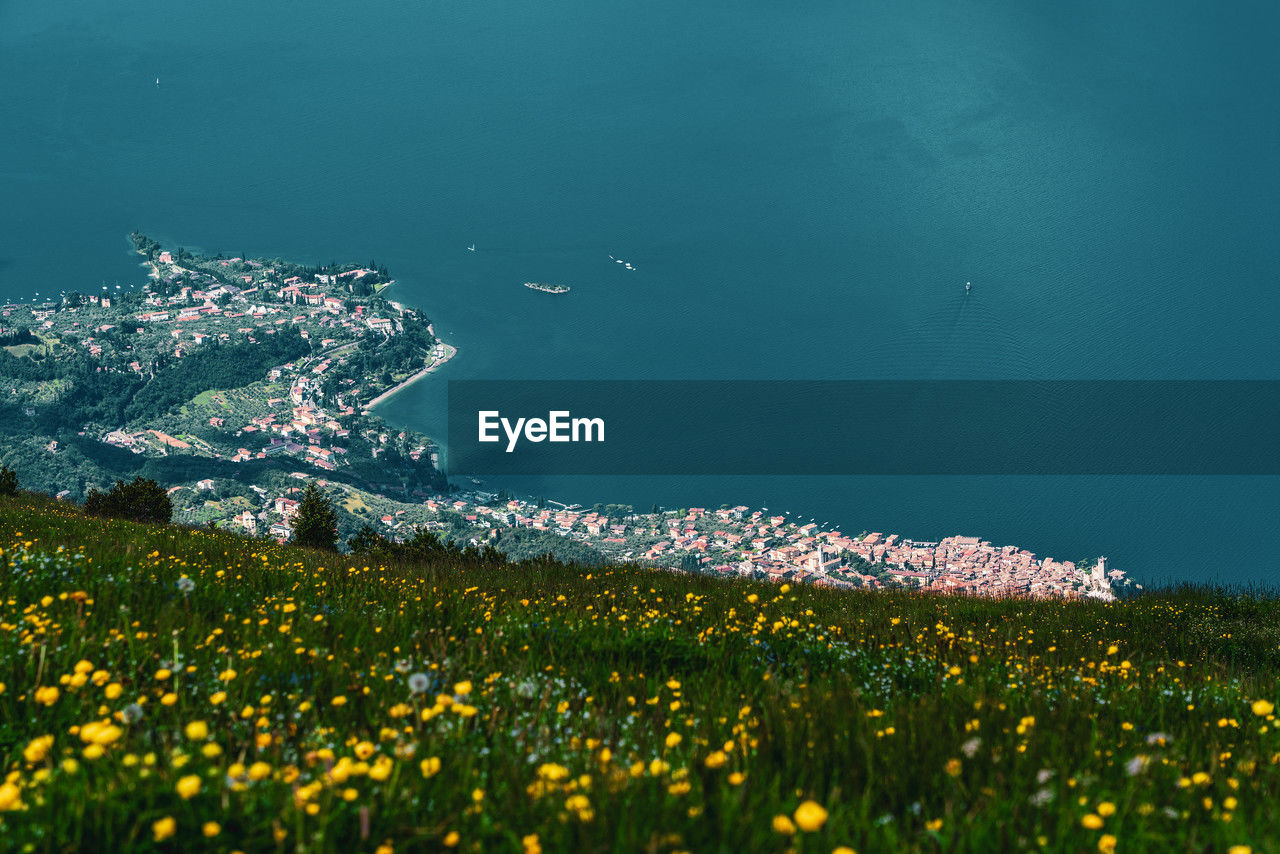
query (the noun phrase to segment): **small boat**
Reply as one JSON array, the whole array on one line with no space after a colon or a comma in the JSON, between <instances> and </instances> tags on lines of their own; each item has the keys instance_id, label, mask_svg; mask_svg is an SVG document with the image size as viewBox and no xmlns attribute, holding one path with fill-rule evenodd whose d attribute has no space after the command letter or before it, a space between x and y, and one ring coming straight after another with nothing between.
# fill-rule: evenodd
<instances>
[{"instance_id":1,"label":"small boat","mask_svg":"<svg viewBox=\"0 0 1280 854\"><path fill-rule=\"evenodd\" d=\"M474 243L468 246L468 251L474 252L476 251L476 247Z\"/></svg>"},{"instance_id":2,"label":"small boat","mask_svg":"<svg viewBox=\"0 0 1280 854\"><path fill-rule=\"evenodd\" d=\"M160 87L160 78L156 77L155 82L156 87Z\"/></svg>"},{"instance_id":3,"label":"small boat","mask_svg":"<svg viewBox=\"0 0 1280 854\"><path fill-rule=\"evenodd\" d=\"M636 269L629 263L626 263L625 265L625 269L632 270Z\"/></svg>"},{"instance_id":4,"label":"small boat","mask_svg":"<svg viewBox=\"0 0 1280 854\"><path fill-rule=\"evenodd\" d=\"M965 291L966 294L970 293L972 287L970 282L966 282Z\"/></svg>"},{"instance_id":5,"label":"small boat","mask_svg":"<svg viewBox=\"0 0 1280 854\"><path fill-rule=\"evenodd\" d=\"M619 263L620 264L625 263L620 259L614 259L615 261L615 263Z\"/></svg>"}]
</instances>

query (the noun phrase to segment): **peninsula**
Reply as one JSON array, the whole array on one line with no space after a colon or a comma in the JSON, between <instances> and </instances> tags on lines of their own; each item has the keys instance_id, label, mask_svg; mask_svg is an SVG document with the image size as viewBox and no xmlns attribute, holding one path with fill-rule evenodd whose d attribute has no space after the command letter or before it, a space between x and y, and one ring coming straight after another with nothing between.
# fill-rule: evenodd
<instances>
[{"instance_id":1,"label":"peninsula","mask_svg":"<svg viewBox=\"0 0 1280 854\"><path fill-rule=\"evenodd\" d=\"M1100 559L1060 561L963 535L927 542L867 532L854 536L740 506L639 512L627 505L568 506L450 484L437 467L438 449L428 437L390 427L372 410L380 401L436 370L455 354L420 311L384 297L393 280L377 263L305 266L277 259L192 253L135 233L131 238L149 274L144 285L123 290L63 294L55 301L0 306L0 462L16 470L25 486L71 498L139 474L166 485L180 522L215 525L284 541L290 537L303 481L316 481L334 497L343 541L368 524L392 540L426 529L458 544L491 545L516 559L548 554L585 563L631 562L677 570L846 588L905 587L984 595L1109 598L1131 582ZM568 286L525 283L531 289L564 294Z\"/></svg>"}]
</instances>

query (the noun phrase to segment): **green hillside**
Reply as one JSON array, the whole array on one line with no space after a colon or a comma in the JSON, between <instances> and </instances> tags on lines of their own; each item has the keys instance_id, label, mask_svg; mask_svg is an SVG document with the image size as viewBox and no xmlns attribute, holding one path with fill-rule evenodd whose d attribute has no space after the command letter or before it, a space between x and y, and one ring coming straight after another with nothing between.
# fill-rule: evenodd
<instances>
[{"instance_id":1,"label":"green hillside","mask_svg":"<svg viewBox=\"0 0 1280 854\"><path fill-rule=\"evenodd\" d=\"M432 565L375 565L199 529L142 526L83 517L76 506L24 495L0 501L0 748L8 775L0 790L0 850L137 850L800 851L1193 850L1280 850L1280 739L1271 705L1280 699L1280 602L1274 596L1182 589L1114 603L970 599L895 592L855 593L717 580L629 567L583 569L538 562L485 566L458 555Z\"/></svg>"}]
</instances>

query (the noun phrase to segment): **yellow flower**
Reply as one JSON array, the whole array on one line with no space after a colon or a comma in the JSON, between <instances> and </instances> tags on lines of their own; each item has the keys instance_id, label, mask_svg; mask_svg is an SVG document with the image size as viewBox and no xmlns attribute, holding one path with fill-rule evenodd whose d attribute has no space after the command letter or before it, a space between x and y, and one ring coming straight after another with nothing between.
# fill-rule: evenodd
<instances>
[{"instance_id":1,"label":"yellow flower","mask_svg":"<svg viewBox=\"0 0 1280 854\"><path fill-rule=\"evenodd\" d=\"M1115 850L1117 842L1117 838L1111 834L1105 834L1100 837L1097 845L1098 849L1101 854L1112 854Z\"/></svg>"},{"instance_id":2,"label":"yellow flower","mask_svg":"<svg viewBox=\"0 0 1280 854\"><path fill-rule=\"evenodd\" d=\"M927 831L935 832L941 829L944 823L942 818L936 818L926 822L925 826Z\"/></svg>"},{"instance_id":3,"label":"yellow flower","mask_svg":"<svg viewBox=\"0 0 1280 854\"><path fill-rule=\"evenodd\" d=\"M1082 817L1081 823L1085 828L1093 830L1100 829L1103 825L1103 819L1095 814L1091 813Z\"/></svg>"},{"instance_id":4,"label":"yellow flower","mask_svg":"<svg viewBox=\"0 0 1280 854\"><path fill-rule=\"evenodd\" d=\"M201 751L202 755L208 758L215 758L221 755L223 751L219 744L215 742L211 742L202 746Z\"/></svg>"},{"instance_id":5,"label":"yellow flower","mask_svg":"<svg viewBox=\"0 0 1280 854\"><path fill-rule=\"evenodd\" d=\"M340 707L346 704L347 700L346 700L345 696L340 695L333 698L332 697L331 704L336 707Z\"/></svg>"},{"instance_id":6,"label":"yellow flower","mask_svg":"<svg viewBox=\"0 0 1280 854\"><path fill-rule=\"evenodd\" d=\"M790 836L796 834L796 828L791 819L784 815L776 815L772 821L772 829L779 834Z\"/></svg>"},{"instance_id":7,"label":"yellow flower","mask_svg":"<svg viewBox=\"0 0 1280 854\"><path fill-rule=\"evenodd\" d=\"M119 698L123 691L122 685L118 683L110 683L104 689L104 697L109 700L114 700Z\"/></svg>"},{"instance_id":8,"label":"yellow flower","mask_svg":"<svg viewBox=\"0 0 1280 854\"><path fill-rule=\"evenodd\" d=\"M448 847L456 847L460 840L460 834L456 831L451 831L443 838L443 844Z\"/></svg>"},{"instance_id":9,"label":"yellow flower","mask_svg":"<svg viewBox=\"0 0 1280 854\"><path fill-rule=\"evenodd\" d=\"M186 725L184 731L187 738L191 740L205 740L208 736L208 725L203 721L192 721Z\"/></svg>"},{"instance_id":10,"label":"yellow flower","mask_svg":"<svg viewBox=\"0 0 1280 854\"><path fill-rule=\"evenodd\" d=\"M160 701L163 706L171 706L176 703L178 698L176 693L170 692L163 695Z\"/></svg>"},{"instance_id":11,"label":"yellow flower","mask_svg":"<svg viewBox=\"0 0 1280 854\"><path fill-rule=\"evenodd\" d=\"M56 703L60 695L60 690L55 686L41 686L36 689L34 693L34 698L37 703L48 706L51 706Z\"/></svg>"},{"instance_id":12,"label":"yellow flower","mask_svg":"<svg viewBox=\"0 0 1280 854\"><path fill-rule=\"evenodd\" d=\"M1101 802L1096 806L1096 811L1100 816L1105 817L1113 815L1116 811L1116 807L1114 803L1108 802Z\"/></svg>"},{"instance_id":13,"label":"yellow flower","mask_svg":"<svg viewBox=\"0 0 1280 854\"><path fill-rule=\"evenodd\" d=\"M745 780L745 773L735 771L730 774L727 779L730 785L737 786L742 784Z\"/></svg>"},{"instance_id":14,"label":"yellow flower","mask_svg":"<svg viewBox=\"0 0 1280 854\"><path fill-rule=\"evenodd\" d=\"M173 836L176 831L176 821L171 817L167 816L153 823L152 828L154 839L157 843L163 841Z\"/></svg>"},{"instance_id":15,"label":"yellow flower","mask_svg":"<svg viewBox=\"0 0 1280 854\"><path fill-rule=\"evenodd\" d=\"M53 735L45 735L34 739L24 748L23 755L27 762L32 763L37 763L43 761L48 755L52 747L54 740Z\"/></svg>"},{"instance_id":16,"label":"yellow flower","mask_svg":"<svg viewBox=\"0 0 1280 854\"><path fill-rule=\"evenodd\" d=\"M666 736L665 743L668 748L673 748L680 744L682 737L680 733L672 732Z\"/></svg>"},{"instance_id":17,"label":"yellow flower","mask_svg":"<svg viewBox=\"0 0 1280 854\"><path fill-rule=\"evenodd\" d=\"M92 743L84 748L83 753L84 758L91 761L101 758L105 754L105 750L100 744Z\"/></svg>"},{"instance_id":18,"label":"yellow flower","mask_svg":"<svg viewBox=\"0 0 1280 854\"><path fill-rule=\"evenodd\" d=\"M808 800L802 803L794 812L794 820L801 830L811 832L819 830L825 823L828 817L828 812L823 806L812 800Z\"/></svg>"},{"instance_id":19,"label":"yellow flower","mask_svg":"<svg viewBox=\"0 0 1280 854\"><path fill-rule=\"evenodd\" d=\"M157 670L154 677L158 681L166 681L173 675L169 669L162 668Z\"/></svg>"},{"instance_id":20,"label":"yellow flower","mask_svg":"<svg viewBox=\"0 0 1280 854\"><path fill-rule=\"evenodd\" d=\"M465 696L471 692L473 687L471 681L462 681L454 684L454 694L461 696Z\"/></svg>"},{"instance_id":21,"label":"yellow flower","mask_svg":"<svg viewBox=\"0 0 1280 854\"><path fill-rule=\"evenodd\" d=\"M236 678L237 674L235 670L231 669L228 669L219 674L219 681L228 682Z\"/></svg>"},{"instance_id":22,"label":"yellow flower","mask_svg":"<svg viewBox=\"0 0 1280 854\"><path fill-rule=\"evenodd\" d=\"M717 750L708 755L703 762L707 768L714 769L722 767L727 762L727 755L722 751Z\"/></svg>"},{"instance_id":23,"label":"yellow flower","mask_svg":"<svg viewBox=\"0 0 1280 854\"><path fill-rule=\"evenodd\" d=\"M420 766L421 771L424 778L429 778L435 775L440 770L441 764L441 760L437 757L429 757L421 761Z\"/></svg>"},{"instance_id":24,"label":"yellow flower","mask_svg":"<svg viewBox=\"0 0 1280 854\"><path fill-rule=\"evenodd\" d=\"M850 847L846 846L839 846L832 850L832 854L858 854L855 850Z\"/></svg>"},{"instance_id":25,"label":"yellow flower","mask_svg":"<svg viewBox=\"0 0 1280 854\"><path fill-rule=\"evenodd\" d=\"M175 788L177 792L184 800L188 800L200 792L201 786L201 780L199 776L194 774L182 777L177 783Z\"/></svg>"},{"instance_id":26,"label":"yellow flower","mask_svg":"<svg viewBox=\"0 0 1280 854\"><path fill-rule=\"evenodd\" d=\"M1252 710L1255 715L1261 717L1265 717L1273 713L1275 707L1273 703L1264 699L1259 699L1252 703Z\"/></svg>"},{"instance_id":27,"label":"yellow flower","mask_svg":"<svg viewBox=\"0 0 1280 854\"><path fill-rule=\"evenodd\" d=\"M1228 854L1252 854L1252 848L1248 845L1233 845L1228 850Z\"/></svg>"},{"instance_id":28,"label":"yellow flower","mask_svg":"<svg viewBox=\"0 0 1280 854\"><path fill-rule=\"evenodd\" d=\"M214 821L207 821L202 827L202 832L204 836L210 838L215 837L220 834L221 830L220 824Z\"/></svg>"},{"instance_id":29,"label":"yellow flower","mask_svg":"<svg viewBox=\"0 0 1280 854\"><path fill-rule=\"evenodd\" d=\"M945 772L952 777L958 777L962 771L962 762L957 758L950 758L945 765Z\"/></svg>"},{"instance_id":30,"label":"yellow flower","mask_svg":"<svg viewBox=\"0 0 1280 854\"><path fill-rule=\"evenodd\" d=\"M0 811L8 811L20 809L22 807L21 796L21 791L18 787L12 783L7 782L0 785Z\"/></svg>"},{"instance_id":31,"label":"yellow flower","mask_svg":"<svg viewBox=\"0 0 1280 854\"><path fill-rule=\"evenodd\" d=\"M372 756L375 751L374 745L367 741L361 741L355 745L354 752L358 759L365 760Z\"/></svg>"},{"instance_id":32,"label":"yellow flower","mask_svg":"<svg viewBox=\"0 0 1280 854\"><path fill-rule=\"evenodd\" d=\"M268 763L259 761L252 764L248 770L248 775L251 780L258 781L270 776L272 768Z\"/></svg>"},{"instance_id":33,"label":"yellow flower","mask_svg":"<svg viewBox=\"0 0 1280 854\"><path fill-rule=\"evenodd\" d=\"M226 693L219 691L211 695L209 699L212 705L221 705L227 698Z\"/></svg>"}]
</instances>

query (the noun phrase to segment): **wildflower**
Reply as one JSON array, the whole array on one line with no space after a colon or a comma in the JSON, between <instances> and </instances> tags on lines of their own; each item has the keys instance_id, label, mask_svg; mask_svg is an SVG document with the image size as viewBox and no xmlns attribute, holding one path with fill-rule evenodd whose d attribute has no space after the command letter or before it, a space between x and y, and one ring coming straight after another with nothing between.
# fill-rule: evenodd
<instances>
[{"instance_id":1,"label":"wildflower","mask_svg":"<svg viewBox=\"0 0 1280 854\"><path fill-rule=\"evenodd\" d=\"M1096 808L1096 812L1103 817L1108 817L1112 815L1116 812L1116 807L1114 803L1110 802L1100 802Z\"/></svg>"},{"instance_id":2,"label":"wildflower","mask_svg":"<svg viewBox=\"0 0 1280 854\"><path fill-rule=\"evenodd\" d=\"M437 757L429 757L421 761L420 766L421 772L424 778L429 778L435 775L440 770L441 764L441 760Z\"/></svg>"},{"instance_id":3,"label":"wildflower","mask_svg":"<svg viewBox=\"0 0 1280 854\"><path fill-rule=\"evenodd\" d=\"M408 680L408 687L412 694L423 694L429 689L430 680L426 673L418 672L410 676Z\"/></svg>"},{"instance_id":4,"label":"wildflower","mask_svg":"<svg viewBox=\"0 0 1280 854\"><path fill-rule=\"evenodd\" d=\"M681 734L676 732L671 732L666 736L665 743L667 748L673 748L679 745L682 740Z\"/></svg>"},{"instance_id":5,"label":"wildflower","mask_svg":"<svg viewBox=\"0 0 1280 854\"><path fill-rule=\"evenodd\" d=\"M345 705L347 701L345 696L341 695L332 698L331 705L338 707Z\"/></svg>"},{"instance_id":6,"label":"wildflower","mask_svg":"<svg viewBox=\"0 0 1280 854\"><path fill-rule=\"evenodd\" d=\"M17 786L12 783L7 782L0 785L0 812L16 810L22 808L21 795L21 791Z\"/></svg>"},{"instance_id":7,"label":"wildflower","mask_svg":"<svg viewBox=\"0 0 1280 854\"><path fill-rule=\"evenodd\" d=\"M467 696L472 690L472 683L469 681L462 681L454 684L454 694L460 696Z\"/></svg>"},{"instance_id":8,"label":"wildflower","mask_svg":"<svg viewBox=\"0 0 1280 854\"><path fill-rule=\"evenodd\" d=\"M708 755L704 761L705 766L710 769L714 769L722 767L727 762L727 755L722 751L717 750Z\"/></svg>"},{"instance_id":9,"label":"wildflower","mask_svg":"<svg viewBox=\"0 0 1280 854\"><path fill-rule=\"evenodd\" d=\"M925 826L927 831L934 832L940 830L943 825L943 819L937 818L926 822Z\"/></svg>"},{"instance_id":10,"label":"wildflower","mask_svg":"<svg viewBox=\"0 0 1280 854\"><path fill-rule=\"evenodd\" d=\"M218 836L221 831L221 827L219 823L214 821L207 821L202 827L202 832L204 836L210 838Z\"/></svg>"},{"instance_id":11,"label":"wildflower","mask_svg":"<svg viewBox=\"0 0 1280 854\"><path fill-rule=\"evenodd\" d=\"M47 706L51 706L56 703L60 695L60 690L55 686L41 686L36 689L34 693L34 698L37 703Z\"/></svg>"},{"instance_id":12,"label":"wildflower","mask_svg":"<svg viewBox=\"0 0 1280 854\"><path fill-rule=\"evenodd\" d=\"M145 714L142 706L137 703L131 703L122 710L122 715L124 722L131 725L140 722L143 718Z\"/></svg>"},{"instance_id":13,"label":"wildflower","mask_svg":"<svg viewBox=\"0 0 1280 854\"><path fill-rule=\"evenodd\" d=\"M1098 849L1101 854L1112 854L1115 850L1117 842L1117 838L1111 834L1105 834L1100 837L1097 845Z\"/></svg>"},{"instance_id":14,"label":"wildflower","mask_svg":"<svg viewBox=\"0 0 1280 854\"><path fill-rule=\"evenodd\" d=\"M737 786L742 784L745 780L745 773L735 771L730 774L727 779L730 785Z\"/></svg>"},{"instance_id":15,"label":"wildflower","mask_svg":"<svg viewBox=\"0 0 1280 854\"><path fill-rule=\"evenodd\" d=\"M25 760L30 763L37 763L45 760L51 750L54 740L53 735L44 735L32 740L23 750L23 755Z\"/></svg>"},{"instance_id":16,"label":"wildflower","mask_svg":"<svg viewBox=\"0 0 1280 854\"><path fill-rule=\"evenodd\" d=\"M1049 781L1054 776L1054 772L1050 769L1042 769L1037 772L1036 779L1038 784L1043 785Z\"/></svg>"},{"instance_id":17,"label":"wildflower","mask_svg":"<svg viewBox=\"0 0 1280 854\"><path fill-rule=\"evenodd\" d=\"M1146 743L1149 745L1165 746L1172 741L1172 737L1162 732L1150 733L1146 738Z\"/></svg>"},{"instance_id":18,"label":"wildflower","mask_svg":"<svg viewBox=\"0 0 1280 854\"><path fill-rule=\"evenodd\" d=\"M962 764L959 759L953 757L947 761L944 768L945 772L952 777L958 777L962 772Z\"/></svg>"},{"instance_id":19,"label":"wildflower","mask_svg":"<svg viewBox=\"0 0 1280 854\"><path fill-rule=\"evenodd\" d=\"M153 835L156 842L161 842L173 836L176 831L176 821L171 817L167 816L154 822L152 826Z\"/></svg>"},{"instance_id":20,"label":"wildflower","mask_svg":"<svg viewBox=\"0 0 1280 854\"><path fill-rule=\"evenodd\" d=\"M197 775L188 775L181 778L177 783L175 789L181 798L187 800L199 793L201 786L201 778Z\"/></svg>"},{"instance_id":21,"label":"wildflower","mask_svg":"<svg viewBox=\"0 0 1280 854\"><path fill-rule=\"evenodd\" d=\"M185 575L180 577L176 583L179 590L184 594L189 594L195 589L195 582Z\"/></svg>"},{"instance_id":22,"label":"wildflower","mask_svg":"<svg viewBox=\"0 0 1280 854\"><path fill-rule=\"evenodd\" d=\"M785 815L775 815L772 821L772 829L779 834L790 836L796 834L796 828L791 819Z\"/></svg>"},{"instance_id":23,"label":"wildflower","mask_svg":"<svg viewBox=\"0 0 1280 854\"><path fill-rule=\"evenodd\" d=\"M828 813L826 809L815 801L809 800L804 802L795 810L794 815L795 824L803 831L810 832L819 830L825 823L828 817Z\"/></svg>"},{"instance_id":24,"label":"wildflower","mask_svg":"<svg viewBox=\"0 0 1280 854\"><path fill-rule=\"evenodd\" d=\"M460 840L460 834L456 831L451 831L446 834L442 841L445 846L450 847L456 847Z\"/></svg>"},{"instance_id":25,"label":"wildflower","mask_svg":"<svg viewBox=\"0 0 1280 854\"><path fill-rule=\"evenodd\" d=\"M1125 767L1126 773L1130 776L1135 776L1144 770L1150 761L1148 757L1140 754L1134 757L1126 763Z\"/></svg>"},{"instance_id":26,"label":"wildflower","mask_svg":"<svg viewBox=\"0 0 1280 854\"><path fill-rule=\"evenodd\" d=\"M968 758L973 758L977 753L981 744L981 739L977 737L973 737L964 742L961 746L961 752Z\"/></svg>"},{"instance_id":27,"label":"wildflower","mask_svg":"<svg viewBox=\"0 0 1280 854\"><path fill-rule=\"evenodd\" d=\"M197 720L199 721L193 721L187 724L184 730L186 738L197 741L206 739L208 736L208 727L206 722Z\"/></svg>"},{"instance_id":28,"label":"wildflower","mask_svg":"<svg viewBox=\"0 0 1280 854\"><path fill-rule=\"evenodd\" d=\"M1046 788L1042 788L1028 798L1030 804L1037 807L1044 807L1053 801L1055 796L1053 791Z\"/></svg>"},{"instance_id":29,"label":"wildflower","mask_svg":"<svg viewBox=\"0 0 1280 854\"><path fill-rule=\"evenodd\" d=\"M123 692L123 687L118 683L110 683L104 689L104 697L109 700L114 700L120 697Z\"/></svg>"},{"instance_id":30,"label":"wildflower","mask_svg":"<svg viewBox=\"0 0 1280 854\"><path fill-rule=\"evenodd\" d=\"M158 669L153 677L158 681L167 681L172 675L172 671L166 668Z\"/></svg>"},{"instance_id":31,"label":"wildflower","mask_svg":"<svg viewBox=\"0 0 1280 854\"><path fill-rule=\"evenodd\" d=\"M1273 703L1264 699L1260 699L1253 702L1251 707L1254 715L1261 717L1265 717L1272 714L1275 708Z\"/></svg>"},{"instance_id":32,"label":"wildflower","mask_svg":"<svg viewBox=\"0 0 1280 854\"><path fill-rule=\"evenodd\" d=\"M1103 825L1103 820L1098 814L1090 813L1082 817L1081 823L1086 829L1095 830L1100 829Z\"/></svg>"}]
</instances>

